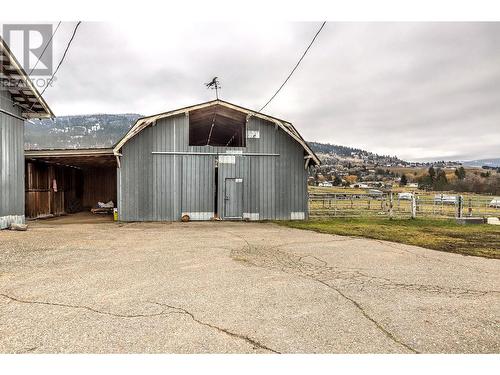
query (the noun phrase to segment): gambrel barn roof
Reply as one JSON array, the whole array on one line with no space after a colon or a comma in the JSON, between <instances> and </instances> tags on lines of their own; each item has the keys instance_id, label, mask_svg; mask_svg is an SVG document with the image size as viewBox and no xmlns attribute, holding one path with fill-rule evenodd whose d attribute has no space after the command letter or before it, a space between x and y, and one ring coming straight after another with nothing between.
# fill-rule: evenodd
<instances>
[{"instance_id":1,"label":"gambrel barn roof","mask_svg":"<svg viewBox=\"0 0 500 375\"><path fill-rule=\"evenodd\" d=\"M190 118L196 122L197 120L202 121L208 117L213 115L213 110L207 110L217 106L217 116L222 119L222 125L224 125L224 118L229 120L237 116L243 116L243 118L253 116L274 124L279 127L302 146L306 154L305 159L309 159L309 164L320 165L319 159L291 123L259 112L257 112L219 99L182 108L138 119L134 125L119 142L115 145L114 150L115 155L120 156L121 148L132 138L138 134L144 129L161 119L185 113L190 113ZM191 118L191 112L196 119Z\"/></svg>"}]
</instances>

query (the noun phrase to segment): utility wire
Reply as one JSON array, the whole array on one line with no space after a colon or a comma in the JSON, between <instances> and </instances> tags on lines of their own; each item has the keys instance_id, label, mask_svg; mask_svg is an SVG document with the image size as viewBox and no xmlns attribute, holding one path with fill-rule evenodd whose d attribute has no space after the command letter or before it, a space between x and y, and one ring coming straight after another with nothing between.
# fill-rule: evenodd
<instances>
[{"instance_id":1,"label":"utility wire","mask_svg":"<svg viewBox=\"0 0 500 375\"><path fill-rule=\"evenodd\" d=\"M40 96L42 96L46 90L50 85L51 84L56 73L57 73L63 62L69 49L79 27L82 21L78 21L73 31L73 33L67 45L63 55L56 69L49 80L47 84L41 93Z\"/></svg>"},{"instance_id":2,"label":"utility wire","mask_svg":"<svg viewBox=\"0 0 500 375\"><path fill-rule=\"evenodd\" d=\"M37 61L34 66L30 71L28 75L28 76L32 76L31 75L36 68L37 66L44 54L49 45L52 41L61 24L61 21L59 21L59 22L51 37L45 46Z\"/></svg>"},{"instance_id":3,"label":"utility wire","mask_svg":"<svg viewBox=\"0 0 500 375\"><path fill-rule=\"evenodd\" d=\"M303 59L306 55L325 25L327 21L324 21L314 36L312 40L300 58L297 63L283 83L270 99L268 101L259 111L260 112L273 100L285 85L287 82L291 77L300 64Z\"/></svg>"}]
</instances>

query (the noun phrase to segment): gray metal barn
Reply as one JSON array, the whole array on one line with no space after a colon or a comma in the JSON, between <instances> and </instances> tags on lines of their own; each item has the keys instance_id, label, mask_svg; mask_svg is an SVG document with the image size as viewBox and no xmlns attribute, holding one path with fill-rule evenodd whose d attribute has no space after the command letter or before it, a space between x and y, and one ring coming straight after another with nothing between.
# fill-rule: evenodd
<instances>
[{"instance_id":1,"label":"gray metal barn","mask_svg":"<svg viewBox=\"0 0 500 375\"><path fill-rule=\"evenodd\" d=\"M11 52L4 40L0 36L0 229L6 228L13 223L24 223L25 218L24 165L24 120L30 118L54 117L51 111Z\"/></svg>"},{"instance_id":2,"label":"gray metal barn","mask_svg":"<svg viewBox=\"0 0 500 375\"><path fill-rule=\"evenodd\" d=\"M208 220L212 218L259 220L275 219L279 220L304 219L308 217L307 200L307 171L309 167L320 164L319 160L291 123L219 100L209 102L140 119L113 149L118 161L117 186L119 219L125 221L160 221L179 220L184 215L189 215L191 220Z\"/></svg>"}]
</instances>

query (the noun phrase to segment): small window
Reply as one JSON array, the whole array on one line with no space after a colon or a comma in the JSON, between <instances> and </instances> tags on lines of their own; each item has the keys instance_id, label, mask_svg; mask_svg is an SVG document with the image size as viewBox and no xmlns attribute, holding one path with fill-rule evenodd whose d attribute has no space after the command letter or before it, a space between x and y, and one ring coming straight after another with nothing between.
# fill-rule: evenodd
<instances>
[{"instance_id":1,"label":"small window","mask_svg":"<svg viewBox=\"0 0 500 375\"><path fill-rule=\"evenodd\" d=\"M232 147L245 147L246 121L246 113L241 112L219 105L212 106L192 111L189 114L189 146L203 146Z\"/></svg>"}]
</instances>

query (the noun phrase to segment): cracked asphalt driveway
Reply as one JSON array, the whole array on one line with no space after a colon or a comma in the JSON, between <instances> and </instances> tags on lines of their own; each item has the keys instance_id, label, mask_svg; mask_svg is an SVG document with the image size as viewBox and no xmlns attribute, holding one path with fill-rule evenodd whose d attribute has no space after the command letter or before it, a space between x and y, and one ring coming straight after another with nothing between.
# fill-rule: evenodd
<instances>
[{"instance_id":1,"label":"cracked asphalt driveway","mask_svg":"<svg viewBox=\"0 0 500 375\"><path fill-rule=\"evenodd\" d=\"M28 232L0 231L0 352L9 353L144 353L498 353L500 349L500 262L496 260L450 254L411 246L373 240L336 236L287 228L268 223L209 222L197 223L69 223L56 219L31 223Z\"/></svg>"}]
</instances>

